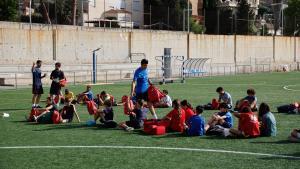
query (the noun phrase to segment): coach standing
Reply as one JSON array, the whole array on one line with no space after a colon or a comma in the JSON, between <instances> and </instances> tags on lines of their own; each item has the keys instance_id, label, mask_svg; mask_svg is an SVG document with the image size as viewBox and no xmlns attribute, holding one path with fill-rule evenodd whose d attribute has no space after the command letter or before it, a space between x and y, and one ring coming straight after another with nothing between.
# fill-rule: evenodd
<instances>
[{"instance_id":1,"label":"coach standing","mask_svg":"<svg viewBox=\"0 0 300 169\"><path fill-rule=\"evenodd\" d=\"M148 102L147 103L148 107L152 115L155 119L157 119L157 115L156 115L154 107L152 102L148 101L148 92L149 84L151 84L148 78L148 70L147 68L148 64L148 60L146 59L142 59L141 62L141 67L135 70L134 76L131 87L131 97L136 96L136 99L141 99Z\"/></svg>"},{"instance_id":2,"label":"coach standing","mask_svg":"<svg viewBox=\"0 0 300 169\"><path fill-rule=\"evenodd\" d=\"M41 71L42 62L41 60L37 60L36 63L37 64L33 63L32 68L31 70L33 79L32 92L33 95L32 100L32 108L40 108L39 103L41 96L43 93L42 81L40 80L45 77L46 77L46 72L42 77L41 74L42 74Z\"/></svg>"},{"instance_id":3,"label":"coach standing","mask_svg":"<svg viewBox=\"0 0 300 169\"><path fill-rule=\"evenodd\" d=\"M50 96L52 100L53 98L53 96L56 95L56 96L58 95L62 95L61 92L61 88L60 81L64 79L65 79L64 72L60 70L61 65L62 64L58 62L56 63L55 64L55 70L53 70L50 76L50 78L52 81L50 89Z\"/></svg>"}]
</instances>

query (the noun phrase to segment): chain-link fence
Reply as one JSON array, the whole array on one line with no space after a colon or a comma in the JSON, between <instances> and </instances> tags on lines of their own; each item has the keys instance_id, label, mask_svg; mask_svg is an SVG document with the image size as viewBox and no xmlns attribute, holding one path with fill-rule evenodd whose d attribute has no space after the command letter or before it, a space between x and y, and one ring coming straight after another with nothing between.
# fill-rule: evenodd
<instances>
[{"instance_id":1,"label":"chain-link fence","mask_svg":"<svg viewBox=\"0 0 300 169\"><path fill-rule=\"evenodd\" d=\"M299 70L300 62L293 64L272 65L272 63L265 62L265 63L260 62L260 59L255 59L256 62L250 63L238 64L230 63L208 63L203 66L203 71L199 72L198 71L192 72L185 76L185 78L205 77L206 76L223 76L241 74L245 74L261 72L282 71L292 71ZM27 88L31 87L32 83L32 76L31 72L27 71L18 71L12 72L6 71L8 72L0 72L0 89L8 89ZM131 81L133 77L135 69L102 69L97 71L97 84L103 84L119 82ZM69 85L73 85L90 84L92 83L93 72L90 70L74 70L72 71L64 71L66 77ZM163 79L163 71L160 62L157 62L156 68L149 68L149 75L150 79L154 82L161 82ZM182 73L182 64L179 63L179 61L173 61L172 64L172 71L170 79L176 79L180 80L183 78ZM48 86L51 84L51 80L49 79L50 71L42 71L48 75L43 81L44 86Z\"/></svg>"}]
</instances>

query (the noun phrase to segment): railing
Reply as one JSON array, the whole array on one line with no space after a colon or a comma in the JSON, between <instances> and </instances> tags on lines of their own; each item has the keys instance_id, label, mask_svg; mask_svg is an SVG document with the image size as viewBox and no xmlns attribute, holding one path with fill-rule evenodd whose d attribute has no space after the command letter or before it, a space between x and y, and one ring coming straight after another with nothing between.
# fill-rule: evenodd
<instances>
[{"instance_id":1,"label":"railing","mask_svg":"<svg viewBox=\"0 0 300 169\"><path fill-rule=\"evenodd\" d=\"M0 89L12 89L31 87L32 83L32 76L31 72L26 71L28 72L0 72ZM132 80L134 73L135 69L102 69L97 71L97 84L106 83L125 81L129 81ZM92 70L79 70L77 71L64 71L64 73L67 79L69 85L87 84L91 84L92 82ZM149 69L149 77L153 79L159 79L161 74L159 69ZM45 73L48 75L42 81L44 86L49 86L51 83L50 77L51 71L44 71L41 73Z\"/></svg>"},{"instance_id":2,"label":"railing","mask_svg":"<svg viewBox=\"0 0 300 169\"><path fill-rule=\"evenodd\" d=\"M276 70L282 71L282 67L288 68L289 71L293 71L298 70L299 72L300 63L296 62L295 64L291 64L279 65L275 68L268 64L256 64L252 65L248 64L243 64L238 65L230 64L215 64L207 65L203 67L203 71L199 72L189 73L185 78L194 78L209 76L223 76L241 74L246 74L260 72L270 72ZM0 72L0 89L8 89L27 88L31 87L32 83L32 76L31 72L27 71L28 72ZM102 69L97 71L97 84L118 82L125 81L131 81L133 77L135 69ZM64 71L66 77L69 85L92 84L92 70L79 70L77 71ZM149 68L149 78L155 81L161 81L163 73L161 68L153 69ZM175 66L172 71L172 79L182 79L182 68ZM42 80L44 86L48 86L51 84L51 80L49 78L51 71L43 71L43 73L47 73L47 77Z\"/></svg>"}]
</instances>

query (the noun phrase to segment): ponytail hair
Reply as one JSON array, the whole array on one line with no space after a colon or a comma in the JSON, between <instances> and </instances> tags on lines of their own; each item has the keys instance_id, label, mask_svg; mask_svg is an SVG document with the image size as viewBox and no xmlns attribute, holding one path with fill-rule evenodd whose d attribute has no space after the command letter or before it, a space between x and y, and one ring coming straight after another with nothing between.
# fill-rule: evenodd
<instances>
[{"instance_id":1,"label":"ponytail hair","mask_svg":"<svg viewBox=\"0 0 300 169\"><path fill-rule=\"evenodd\" d=\"M178 99L174 99L176 100L173 100L172 104L173 108L177 110L178 112L179 119L181 116L181 108L180 101Z\"/></svg>"},{"instance_id":2,"label":"ponytail hair","mask_svg":"<svg viewBox=\"0 0 300 169\"><path fill-rule=\"evenodd\" d=\"M174 109L180 109L180 101L178 99L174 99L176 100L173 100L172 105Z\"/></svg>"},{"instance_id":3,"label":"ponytail hair","mask_svg":"<svg viewBox=\"0 0 300 169\"><path fill-rule=\"evenodd\" d=\"M180 102L181 106L186 106L191 109L193 109L193 107L191 105L187 100L183 100L182 102L181 100L181 104Z\"/></svg>"},{"instance_id":4,"label":"ponytail hair","mask_svg":"<svg viewBox=\"0 0 300 169\"><path fill-rule=\"evenodd\" d=\"M263 103L260 104L258 113L259 117L263 117L262 116L270 111L270 108L268 104L263 102Z\"/></svg>"}]
</instances>

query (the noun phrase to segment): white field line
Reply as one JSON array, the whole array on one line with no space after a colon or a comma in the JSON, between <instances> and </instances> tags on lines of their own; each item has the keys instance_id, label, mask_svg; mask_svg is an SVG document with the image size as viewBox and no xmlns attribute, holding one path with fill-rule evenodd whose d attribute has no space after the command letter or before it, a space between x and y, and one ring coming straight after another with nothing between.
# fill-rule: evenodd
<instances>
[{"instance_id":1,"label":"white field line","mask_svg":"<svg viewBox=\"0 0 300 169\"><path fill-rule=\"evenodd\" d=\"M282 88L289 91L300 91L300 90L296 90L288 88L291 86L298 86L296 85L287 85Z\"/></svg>"},{"instance_id":2,"label":"white field line","mask_svg":"<svg viewBox=\"0 0 300 169\"><path fill-rule=\"evenodd\" d=\"M247 83L249 84L243 83L224 83L221 85L226 86L228 85L233 86L243 86L241 85L250 86L272 86L276 87L281 86L283 85L270 84L262 83L251 84ZM210 86L217 85L217 83L213 84L214 83L208 84L200 84L202 83L196 84L188 84L188 83L185 85L198 86ZM219 86L219 83L218 84Z\"/></svg>"},{"instance_id":3,"label":"white field line","mask_svg":"<svg viewBox=\"0 0 300 169\"><path fill-rule=\"evenodd\" d=\"M187 148L159 147L155 147L135 146L105 146L97 145L95 146L16 146L0 147L0 149L68 149L85 148L89 148L117 149L141 149L160 150L165 150L184 151L204 152L224 153L233 154L238 154L249 155L258 156L275 157L280 158L295 159L299 159L300 161L300 157L298 156L281 155L277 154L257 153L252 152L232 151L227 150L207 149Z\"/></svg>"}]
</instances>

